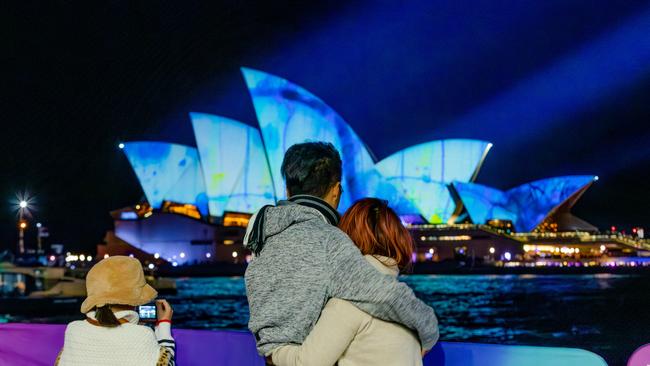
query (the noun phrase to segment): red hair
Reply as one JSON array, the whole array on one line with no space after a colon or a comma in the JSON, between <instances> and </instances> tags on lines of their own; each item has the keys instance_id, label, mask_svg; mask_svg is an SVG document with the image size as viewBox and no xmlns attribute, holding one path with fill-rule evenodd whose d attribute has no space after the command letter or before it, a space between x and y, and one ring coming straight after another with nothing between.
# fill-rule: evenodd
<instances>
[{"instance_id":1,"label":"red hair","mask_svg":"<svg viewBox=\"0 0 650 366\"><path fill-rule=\"evenodd\" d=\"M404 270L410 266L414 249L413 240L407 229L403 226L397 214L388 206L387 202L376 198L365 198L355 202L344 214L338 227L348 235L364 255L379 255L395 259L400 270Z\"/></svg>"}]
</instances>

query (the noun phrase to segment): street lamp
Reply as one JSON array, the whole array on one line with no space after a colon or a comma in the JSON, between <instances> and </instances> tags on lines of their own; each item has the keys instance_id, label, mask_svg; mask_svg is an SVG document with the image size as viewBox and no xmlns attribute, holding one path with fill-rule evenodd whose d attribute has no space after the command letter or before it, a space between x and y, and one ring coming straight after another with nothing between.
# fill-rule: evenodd
<instances>
[{"instance_id":1,"label":"street lamp","mask_svg":"<svg viewBox=\"0 0 650 366\"><path fill-rule=\"evenodd\" d=\"M25 200L21 200L19 203L19 254L23 255L25 251L24 242L24 232L27 226L27 222L24 219L24 212L28 207L28 202Z\"/></svg>"},{"instance_id":2,"label":"street lamp","mask_svg":"<svg viewBox=\"0 0 650 366\"><path fill-rule=\"evenodd\" d=\"M42 239L48 237L49 237L49 231L48 233L46 226L45 228L41 222L37 222L36 224L37 230L37 253L40 254L42 253Z\"/></svg>"},{"instance_id":3,"label":"street lamp","mask_svg":"<svg viewBox=\"0 0 650 366\"><path fill-rule=\"evenodd\" d=\"M28 224L26 217L31 215L30 211L32 207L31 208L31 199L26 192L15 195L17 199L16 201L18 210L18 222L19 236L18 249L19 255L25 254L24 235L25 229L27 228Z\"/></svg>"}]
</instances>

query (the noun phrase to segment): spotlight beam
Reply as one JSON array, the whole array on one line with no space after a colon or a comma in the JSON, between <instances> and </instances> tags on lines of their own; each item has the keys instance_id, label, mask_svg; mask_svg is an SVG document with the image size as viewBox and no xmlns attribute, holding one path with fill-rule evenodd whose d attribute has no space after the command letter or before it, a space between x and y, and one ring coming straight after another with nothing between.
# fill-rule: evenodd
<instances>
[{"instance_id":1,"label":"spotlight beam","mask_svg":"<svg viewBox=\"0 0 650 366\"><path fill-rule=\"evenodd\" d=\"M650 72L650 45L647 38L650 33L650 8L622 25L565 57L480 106L460 118L441 125L449 127L436 131L437 135L458 131L473 131L474 136L504 136L500 144L525 142L529 136L537 134L541 128L550 128L553 124L564 120L566 116L577 113L601 100L617 93L621 90L632 85Z\"/></svg>"}]
</instances>

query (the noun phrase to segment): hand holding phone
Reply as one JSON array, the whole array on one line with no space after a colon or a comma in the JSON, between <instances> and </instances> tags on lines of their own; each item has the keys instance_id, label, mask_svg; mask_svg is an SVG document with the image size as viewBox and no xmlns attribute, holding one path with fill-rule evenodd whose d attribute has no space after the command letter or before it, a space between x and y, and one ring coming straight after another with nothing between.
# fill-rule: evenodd
<instances>
[{"instance_id":1,"label":"hand holding phone","mask_svg":"<svg viewBox=\"0 0 650 366\"><path fill-rule=\"evenodd\" d=\"M173 310L170 305L167 301L163 299L158 299L160 300L156 300L157 318L158 321L166 320L171 321L173 314Z\"/></svg>"}]
</instances>

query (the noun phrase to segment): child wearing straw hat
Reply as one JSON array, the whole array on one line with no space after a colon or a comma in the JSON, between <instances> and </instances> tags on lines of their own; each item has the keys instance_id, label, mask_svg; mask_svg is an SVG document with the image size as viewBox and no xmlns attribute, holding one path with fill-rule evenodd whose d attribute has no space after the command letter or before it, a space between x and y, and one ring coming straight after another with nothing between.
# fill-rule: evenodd
<instances>
[{"instance_id":1,"label":"child wearing straw hat","mask_svg":"<svg viewBox=\"0 0 650 366\"><path fill-rule=\"evenodd\" d=\"M86 319L72 322L66 328L64 345L54 365L62 366L79 365L118 365L122 366L133 365L175 365L175 343L171 335L171 320L173 312L166 300L156 300L158 319L154 332L149 327L138 324L140 320L135 306L147 304L156 298L158 292L146 283L142 266L138 260L124 256L114 256L102 260L91 269L86 277L87 297L81 306L81 312L86 315Z\"/></svg>"}]
</instances>

